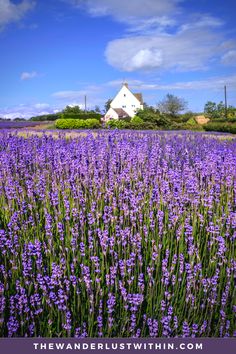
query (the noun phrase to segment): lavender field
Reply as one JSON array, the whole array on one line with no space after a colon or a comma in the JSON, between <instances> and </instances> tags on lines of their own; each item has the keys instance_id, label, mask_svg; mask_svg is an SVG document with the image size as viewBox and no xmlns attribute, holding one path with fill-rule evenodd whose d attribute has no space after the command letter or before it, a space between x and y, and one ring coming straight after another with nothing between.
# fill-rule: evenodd
<instances>
[{"instance_id":1,"label":"lavender field","mask_svg":"<svg viewBox=\"0 0 236 354\"><path fill-rule=\"evenodd\" d=\"M236 308L234 286L236 271L235 244L236 234L236 140L222 140L217 137L204 135L200 133L132 132L113 131L82 135L72 139L38 136L20 137L13 133L0 134L0 336L5 337L27 336L62 337L219 337L236 336L235 316Z\"/></svg>"}]
</instances>

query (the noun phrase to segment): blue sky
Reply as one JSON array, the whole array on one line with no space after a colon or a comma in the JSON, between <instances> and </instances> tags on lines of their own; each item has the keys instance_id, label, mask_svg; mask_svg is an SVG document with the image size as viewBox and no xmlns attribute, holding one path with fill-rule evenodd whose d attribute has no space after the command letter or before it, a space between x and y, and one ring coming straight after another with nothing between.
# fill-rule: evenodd
<instances>
[{"instance_id":1,"label":"blue sky","mask_svg":"<svg viewBox=\"0 0 236 354\"><path fill-rule=\"evenodd\" d=\"M45 1L35 0L0 0L0 117L29 117L33 115L55 112L68 105L78 104L83 105L85 93L91 108L98 104L102 109L106 100L114 96L124 80L129 83L131 90L143 93L145 103L156 105L168 92L187 99L189 110L202 111L207 100L219 101L223 99L223 87L227 84L229 104L236 106L236 30L235 19L236 5L235 0L164 0L49 0Z\"/></svg>"}]
</instances>

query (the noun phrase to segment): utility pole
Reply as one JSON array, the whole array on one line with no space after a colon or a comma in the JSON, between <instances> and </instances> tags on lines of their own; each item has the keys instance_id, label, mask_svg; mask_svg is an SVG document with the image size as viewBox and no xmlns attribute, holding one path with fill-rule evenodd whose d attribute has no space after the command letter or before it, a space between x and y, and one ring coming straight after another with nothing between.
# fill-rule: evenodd
<instances>
[{"instance_id":1,"label":"utility pole","mask_svg":"<svg viewBox=\"0 0 236 354\"><path fill-rule=\"evenodd\" d=\"M87 96L85 94L85 113L87 113Z\"/></svg>"},{"instance_id":2,"label":"utility pole","mask_svg":"<svg viewBox=\"0 0 236 354\"><path fill-rule=\"evenodd\" d=\"M225 101L225 117L227 120L227 89L225 85L224 87Z\"/></svg>"}]
</instances>

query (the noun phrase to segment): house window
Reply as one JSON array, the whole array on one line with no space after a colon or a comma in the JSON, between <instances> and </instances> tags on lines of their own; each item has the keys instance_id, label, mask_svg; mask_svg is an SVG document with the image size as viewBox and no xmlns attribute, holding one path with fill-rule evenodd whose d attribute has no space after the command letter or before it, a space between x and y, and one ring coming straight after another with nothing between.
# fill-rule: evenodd
<instances>
[{"instance_id":1,"label":"house window","mask_svg":"<svg viewBox=\"0 0 236 354\"><path fill-rule=\"evenodd\" d=\"M135 105L132 105L133 108L135 108Z\"/></svg>"},{"instance_id":2,"label":"house window","mask_svg":"<svg viewBox=\"0 0 236 354\"><path fill-rule=\"evenodd\" d=\"M126 108L126 105L123 105L122 108Z\"/></svg>"},{"instance_id":3,"label":"house window","mask_svg":"<svg viewBox=\"0 0 236 354\"><path fill-rule=\"evenodd\" d=\"M126 94L124 94L124 97L126 97Z\"/></svg>"}]
</instances>

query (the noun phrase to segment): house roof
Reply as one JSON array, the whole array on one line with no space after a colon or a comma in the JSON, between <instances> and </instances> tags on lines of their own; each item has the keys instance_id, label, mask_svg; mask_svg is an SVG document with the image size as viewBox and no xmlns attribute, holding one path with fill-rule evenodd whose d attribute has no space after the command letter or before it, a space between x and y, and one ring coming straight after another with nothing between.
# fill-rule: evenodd
<instances>
[{"instance_id":1,"label":"house roof","mask_svg":"<svg viewBox=\"0 0 236 354\"><path fill-rule=\"evenodd\" d=\"M121 108L113 108L113 110L117 113L119 118L129 117L128 113L124 110Z\"/></svg>"},{"instance_id":2,"label":"house roof","mask_svg":"<svg viewBox=\"0 0 236 354\"><path fill-rule=\"evenodd\" d=\"M143 106L143 98L141 93L133 93L133 94L139 101Z\"/></svg>"}]
</instances>

